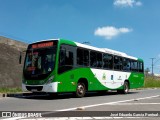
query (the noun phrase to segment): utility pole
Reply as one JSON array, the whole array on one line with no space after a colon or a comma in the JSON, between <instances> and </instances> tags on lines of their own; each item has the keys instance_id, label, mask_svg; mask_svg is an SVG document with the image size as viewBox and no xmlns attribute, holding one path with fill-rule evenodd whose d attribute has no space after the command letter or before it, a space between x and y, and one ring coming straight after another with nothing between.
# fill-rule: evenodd
<instances>
[{"instance_id":1,"label":"utility pole","mask_svg":"<svg viewBox=\"0 0 160 120\"><path fill-rule=\"evenodd\" d=\"M154 64L153 63L154 59L157 59L155 58L150 58L152 61L152 77L154 73L153 72L153 68Z\"/></svg>"}]
</instances>

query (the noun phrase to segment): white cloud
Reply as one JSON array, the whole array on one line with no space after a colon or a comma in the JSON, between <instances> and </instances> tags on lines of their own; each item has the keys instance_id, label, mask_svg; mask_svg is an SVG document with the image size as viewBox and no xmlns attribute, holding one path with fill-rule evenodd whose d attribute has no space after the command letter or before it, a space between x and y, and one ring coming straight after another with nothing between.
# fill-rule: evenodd
<instances>
[{"instance_id":1,"label":"white cloud","mask_svg":"<svg viewBox=\"0 0 160 120\"><path fill-rule=\"evenodd\" d=\"M142 2L138 1L134 4L137 6L142 6Z\"/></svg>"},{"instance_id":2,"label":"white cloud","mask_svg":"<svg viewBox=\"0 0 160 120\"><path fill-rule=\"evenodd\" d=\"M117 35L128 33L132 31L132 29L126 28L124 27L120 28L116 28L112 26L106 26L104 27L100 27L95 30L94 35L98 36L105 37L105 39L112 39L114 37L119 36Z\"/></svg>"},{"instance_id":3,"label":"white cloud","mask_svg":"<svg viewBox=\"0 0 160 120\"><path fill-rule=\"evenodd\" d=\"M113 4L118 7L128 7L139 6L143 5L141 4L143 3L137 0L115 0Z\"/></svg>"}]
</instances>

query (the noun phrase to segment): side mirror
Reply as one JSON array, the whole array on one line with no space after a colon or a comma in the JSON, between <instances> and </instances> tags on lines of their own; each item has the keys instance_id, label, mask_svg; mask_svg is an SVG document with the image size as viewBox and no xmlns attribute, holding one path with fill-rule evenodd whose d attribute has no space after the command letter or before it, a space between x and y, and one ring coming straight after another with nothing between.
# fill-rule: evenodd
<instances>
[{"instance_id":1,"label":"side mirror","mask_svg":"<svg viewBox=\"0 0 160 120\"><path fill-rule=\"evenodd\" d=\"M19 59L19 64L21 64L22 60L22 52L20 52Z\"/></svg>"}]
</instances>

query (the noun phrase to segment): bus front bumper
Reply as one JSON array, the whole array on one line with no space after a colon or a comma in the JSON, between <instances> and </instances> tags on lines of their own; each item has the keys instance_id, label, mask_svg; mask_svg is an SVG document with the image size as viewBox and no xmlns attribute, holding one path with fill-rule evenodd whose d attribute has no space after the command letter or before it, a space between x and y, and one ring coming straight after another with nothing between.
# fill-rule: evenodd
<instances>
[{"instance_id":1,"label":"bus front bumper","mask_svg":"<svg viewBox=\"0 0 160 120\"><path fill-rule=\"evenodd\" d=\"M27 85L22 83L22 90L25 91L39 92L57 92L58 84L58 82L53 82L53 83L41 85Z\"/></svg>"}]
</instances>

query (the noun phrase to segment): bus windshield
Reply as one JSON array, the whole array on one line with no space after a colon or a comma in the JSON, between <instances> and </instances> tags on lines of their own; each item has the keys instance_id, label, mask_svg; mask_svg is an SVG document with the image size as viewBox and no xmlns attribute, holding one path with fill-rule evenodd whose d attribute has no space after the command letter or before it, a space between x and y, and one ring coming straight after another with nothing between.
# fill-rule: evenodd
<instances>
[{"instance_id":1,"label":"bus windshield","mask_svg":"<svg viewBox=\"0 0 160 120\"><path fill-rule=\"evenodd\" d=\"M27 79L43 79L47 76L54 70L55 64L56 48L55 46L51 46L51 47L38 48L32 49L33 47L32 48L27 50L26 55L26 57L24 65L24 77Z\"/></svg>"}]
</instances>

